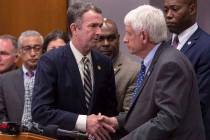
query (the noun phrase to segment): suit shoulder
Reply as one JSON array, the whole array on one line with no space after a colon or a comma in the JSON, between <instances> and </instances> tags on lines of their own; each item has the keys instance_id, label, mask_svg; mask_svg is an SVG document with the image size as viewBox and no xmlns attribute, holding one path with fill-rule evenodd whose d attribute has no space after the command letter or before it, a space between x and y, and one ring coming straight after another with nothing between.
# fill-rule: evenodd
<instances>
[{"instance_id":1,"label":"suit shoulder","mask_svg":"<svg viewBox=\"0 0 210 140\"><path fill-rule=\"evenodd\" d=\"M21 71L21 68L15 70L13 70L5 73L1 75L1 79L2 77L3 79L17 76Z\"/></svg>"},{"instance_id":2,"label":"suit shoulder","mask_svg":"<svg viewBox=\"0 0 210 140\"><path fill-rule=\"evenodd\" d=\"M191 65L191 63L188 59L183 53L176 49L171 47L164 47L164 48L161 54L160 53L160 57L161 61L168 62L175 62L173 63L182 62L187 63Z\"/></svg>"},{"instance_id":3,"label":"suit shoulder","mask_svg":"<svg viewBox=\"0 0 210 140\"><path fill-rule=\"evenodd\" d=\"M11 82L12 82L14 81L12 80L17 78L17 76L21 75L22 71L20 67L19 69L11 71L5 73L0 76L1 83L11 84Z\"/></svg>"},{"instance_id":4,"label":"suit shoulder","mask_svg":"<svg viewBox=\"0 0 210 140\"><path fill-rule=\"evenodd\" d=\"M134 60L133 60L130 58L125 54L121 53L116 60L114 65L122 65L122 67L126 69L135 73L139 71L140 67L140 64L138 63Z\"/></svg>"},{"instance_id":5,"label":"suit shoulder","mask_svg":"<svg viewBox=\"0 0 210 140\"><path fill-rule=\"evenodd\" d=\"M202 46L204 45L202 44L207 44L203 46L205 47L206 45L206 47L210 48L210 36L207 32L203 31L200 27L198 30L200 31L200 35L198 41L199 42L200 42ZM195 34L196 34L196 33L195 32Z\"/></svg>"}]
</instances>

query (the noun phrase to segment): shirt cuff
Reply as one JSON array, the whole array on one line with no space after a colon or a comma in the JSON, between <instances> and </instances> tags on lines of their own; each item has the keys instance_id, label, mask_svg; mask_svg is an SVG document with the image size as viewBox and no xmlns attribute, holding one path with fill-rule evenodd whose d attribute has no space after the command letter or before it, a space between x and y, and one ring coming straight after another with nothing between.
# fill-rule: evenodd
<instances>
[{"instance_id":1,"label":"shirt cuff","mask_svg":"<svg viewBox=\"0 0 210 140\"><path fill-rule=\"evenodd\" d=\"M76 122L75 129L78 131L86 132L86 125L87 115L79 115Z\"/></svg>"}]
</instances>

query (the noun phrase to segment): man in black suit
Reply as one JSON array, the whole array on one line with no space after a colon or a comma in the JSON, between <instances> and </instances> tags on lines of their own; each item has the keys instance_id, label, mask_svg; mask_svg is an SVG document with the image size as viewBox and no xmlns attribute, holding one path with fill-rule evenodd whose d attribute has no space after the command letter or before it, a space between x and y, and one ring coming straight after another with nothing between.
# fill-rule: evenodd
<instances>
[{"instance_id":1,"label":"man in black suit","mask_svg":"<svg viewBox=\"0 0 210 140\"><path fill-rule=\"evenodd\" d=\"M22 61L22 67L16 70L11 71L7 73L2 74L0 77L0 122L7 121L11 122L15 122L25 127L26 129L31 130L32 126L33 126L31 114L31 101L33 88L34 78L34 74L36 70L37 63L42 53L42 47L44 40L41 34L36 31L33 31L29 30L24 32L23 32L18 39L18 54Z\"/></svg>"},{"instance_id":2,"label":"man in black suit","mask_svg":"<svg viewBox=\"0 0 210 140\"><path fill-rule=\"evenodd\" d=\"M46 53L39 61L36 76L34 92L32 102L32 114L34 121L44 125L54 124L59 126L60 128L68 130L76 130L89 133L96 138L102 137L104 139L109 136L99 124L97 118L97 114L100 113L110 116L117 115L117 104L115 90L115 86L114 73L111 61L104 56L91 50L96 44L98 37L98 35L101 31L102 19L101 10L92 4L76 3L69 7L67 15L68 17L68 23L71 39L70 43L63 47ZM84 59L88 59L88 63L84 62Z\"/></svg>"},{"instance_id":3,"label":"man in black suit","mask_svg":"<svg viewBox=\"0 0 210 140\"><path fill-rule=\"evenodd\" d=\"M198 91L195 74L192 65L184 55L175 49L170 47L164 43L167 37L167 27L165 21L163 12L159 9L148 5L143 5L131 11L126 15L124 20L125 26L125 32L124 41L131 53L134 54L143 59L137 82L137 87L134 92L133 103L127 115L121 114L117 117L112 117L110 118L103 116L98 120L104 121L113 127L118 128L121 133L122 140L198 140L205 140L204 128L203 126L199 102Z\"/></svg>"},{"instance_id":4,"label":"man in black suit","mask_svg":"<svg viewBox=\"0 0 210 140\"><path fill-rule=\"evenodd\" d=\"M210 140L210 83L210 36L199 27L196 21L197 7L197 0L164 0L165 16L168 28L172 34L172 44L174 44L176 36L178 42L176 48L186 55L189 59L193 65L196 75L198 83L199 90L200 100L202 115L206 132L206 138Z\"/></svg>"}]
</instances>

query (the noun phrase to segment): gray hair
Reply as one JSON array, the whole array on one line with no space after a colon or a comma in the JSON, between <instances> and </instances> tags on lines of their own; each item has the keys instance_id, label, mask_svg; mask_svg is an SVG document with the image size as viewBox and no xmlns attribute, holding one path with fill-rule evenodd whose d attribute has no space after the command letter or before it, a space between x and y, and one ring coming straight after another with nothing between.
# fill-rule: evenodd
<instances>
[{"instance_id":1,"label":"gray hair","mask_svg":"<svg viewBox=\"0 0 210 140\"><path fill-rule=\"evenodd\" d=\"M131 25L133 29L135 32L139 32L142 29L149 33L150 40L156 44L160 42L165 41L167 38L167 28L163 12L159 9L149 5L144 5L137 7L138 8L132 10L125 16L124 21L125 25Z\"/></svg>"},{"instance_id":2,"label":"gray hair","mask_svg":"<svg viewBox=\"0 0 210 140\"><path fill-rule=\"evenodd\" d=\"M0 39L5 40L10 40L11 41L14 48L15 49L17 49L18 45L17 47L17 38L11 35L7 34L3 35L2 36L1 34Z\"/></svg>"},{"instance_id":3,"label":"gray hair","mask_svg":"<svg viewBox=\"0 0 210 140\"><path fill-rule=\"evenodd\" d=\"M20 48L22 46L22 42L24 38L29 37L40 37L40 38L43 45L44 40L43 36L38 32L34 30L28 30L26 31L21 33L21 34L18 39L18 47Z\"/></svg>"},{"instance_id":4,"label":"gray hair","mask_svg":"<svg viewBox=\"0 0 210 140\"><path fill-rule=\"evenodd\" d=\"M94 11L94 12L102 14L100 13L102 13L101 9L97 7L91 3L85 2L77 2L73 4L68 8L67 12L67 16L68 26L72 25L71 24L81 20L84 13L90 10ZM70 30L70 35L72 35L71 31Z\"/></svg>"}]
</instances>

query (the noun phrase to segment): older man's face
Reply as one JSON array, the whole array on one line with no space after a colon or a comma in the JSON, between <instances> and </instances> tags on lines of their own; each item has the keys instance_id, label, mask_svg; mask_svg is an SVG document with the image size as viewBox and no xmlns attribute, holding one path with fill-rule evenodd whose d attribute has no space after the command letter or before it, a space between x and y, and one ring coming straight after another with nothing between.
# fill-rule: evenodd
<instances>
[{"instance_id":1,"label":"older man's face","mask_svg":"<svg viewBox=\"0 0 210 140\"><path fill-rule=\"evenodd\" d=\"M7 39L0 39L0 73L2 73L6 72L10 70L14 67L15 67L15 63L17 58L16 54L16 50L13 45L11 41Z\"/></svg>"},{"instance_id":2,"label":"older man's face","mask_svg":"<svg viewBox=\"0 0 210 140\"><path fill-rule=\"evenodd\" d=\"M29 70L34 70L36 68L38 60L40 59L42 52L42 41L40 37L38 36L29 36L31 37L27 37L23 38L21 46L19 53L20 56L25 67Z\"/></svg>"},{"instance_id":3,"label":"older man's face","mask_svg":"<svg viewBox=\"0 0 210 140\"><path fill-rule=\"evenodd\" d=\"M131 54L133 54L138 55L140 51L141 52L144 48L142 42L140 33L136 33L133 29L131 25L125 25L125 29L124 42L127 46L128 49Z\"/></svg>"},{"instance_id":4,"label":"older man's face","mask_svg":"<svg viewBox=\"0 0 210 140\"><path fill-rule=\"evenodd\" d=\"M97 40L99 35L101 31L101 27L103 19L101 14L95 12L90 10L90 11L85 12L82 18L81 24L77 26L77 28L75 32L74 31L74 35L77 39L79 43L79 49L83 51L83 53L87 53L90 52L91 49L96 46ZM85 55L87 54L82 54Z\"/></svg>"}]
</instances>

